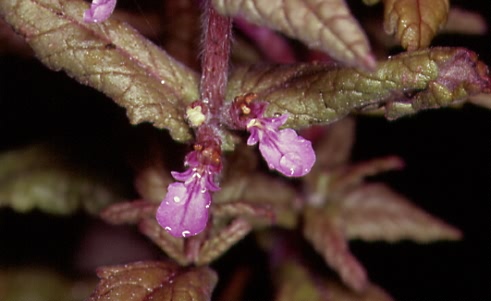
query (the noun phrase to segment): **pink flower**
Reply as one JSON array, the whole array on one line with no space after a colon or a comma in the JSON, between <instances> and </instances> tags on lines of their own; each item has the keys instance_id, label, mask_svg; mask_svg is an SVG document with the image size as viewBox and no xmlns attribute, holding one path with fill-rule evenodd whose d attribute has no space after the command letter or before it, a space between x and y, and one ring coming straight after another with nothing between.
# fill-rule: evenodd
<instances>
[{"instance_id":1,"label":"pink flower","mask_svg":"<svg viewBox=\"0 0 491 301\"><path fill-rule=\"evenodd\" d=\"M196 235L205 229L208 219L211 197L210 192L217 191L220 189L215 182L215 176L220 172L221 166L220 162L215 159L221 155L213 152L213 148L204 148L195 146L195 150L188 154L186 158L186 163L189 167L184 173L172 172L172 176L179 182L175 182L169 185L167 193L157 211L156 218L159 224L172 235L176 237L186 237Z\"/></svg>"},{"instance_id":2,"label":"pink flower","mask_svg":"<svg viewBox=\"0 0 491 301\"><path fill-rule=\"evenodd\" d=\"M279 130L279 127L283 125L288 119L288 115L282 115L278 117L270 118L263 117L269 103L259 101L255 101L257 95L253 93L248 93L244 95L236 97L229 107L228 116L223 117L232 127L239 129L244 128L251 133L246 143L251 146L259 142L259 149L263 157L266 161L270 169L276 170L288 177L300 177L306 175L311 169L316 160L316 156L312 146L311 142L298 135L294 130L290 129Z\"/></svg>"},{"instance_id":3,"label":"pink flower","mask_svg":"<svg viewBox=\"0 0 491 301\"><path fill-rule=\"evenodd\" d=\"M84 14L84 22L91 22L95 23L104 21L110 17L114 10L116 5L116 0L93 0L90 9L86 10Z\"/></svg>"},{"instance_id":4,"label":"pink flower","mask_svg":"<svg viewBox=\"0 0 491 301\"><path fill-rule=\"evenodd\" d=\"M284 115L274 118L265 118L263 117L251 119L247 125L247 129L251 134L247 141L247 145L253 145L259 142L259 149L263 157L266 161L270 169L274 169L289 177L300 177L306 175L311 169L316 159L315 153L312 147L311 142L298 135L293 129L287 129L279 130L277 129L287 121L289 115Z\"/></svg>"}]
</instances>

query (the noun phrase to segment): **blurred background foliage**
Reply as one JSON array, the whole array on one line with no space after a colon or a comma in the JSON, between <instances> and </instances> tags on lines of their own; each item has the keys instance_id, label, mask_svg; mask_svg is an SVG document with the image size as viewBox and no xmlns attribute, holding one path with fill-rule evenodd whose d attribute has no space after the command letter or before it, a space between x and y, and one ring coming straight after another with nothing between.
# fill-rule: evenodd
<instances>
[{"instance_id":1,"label":"blurred background foliage","mask_svg":"<svg viewBox=\"0 0 491 301\"><path fill-rule=\"evenodd\" d=\"M184 147L171 141L166 132L157 130L148 125L132 126L128 124L124 110L94 90L80 85L63 74L49 71L33 58L4 52L0 57L0 204L0 286L0 301L83 300L93 289L95 281L94 269L98 266L147 259L164 258L163 254L132 227L112 227L102 223L82 209L90 204L97 206L119 199L133 199L137 196L132 183L134 165L143 155L138 147L144 143L144 137L157 137L169 150L166 154L169 167L180 163L175 158ZM491 202L491 138L491 111L471 105L466 105L458 110L450 108L424 112L392 122L373 117L359 117L353 156L355 162L388 155L397 155L404 159L407 167L401 172L390 172L370 179L384 182L425 210L462 230L465 239L456 243L440 242L423 247L407 242L396 244L350 242L351 251L365 266L372 281L385 289L397 300L491 300L489 285L491 278L491 245L489 241ZM255 245L251 236L239 243L213 265L221 277L215 295L217 300L224 300L234 292L229 286L232 281L244 287L243 300L271 300L272 293L265 267L267 258ZM483 35L443 34L436 37L432 44L443 46L463 46L478 53L482 61L491 66L491 33ZM15 188L25 192L36 188L36 183L50 182L49 177L59 178L57 189L43 193L64 197L71 202L46 208L41 200L34 204L12 205ZM359 1L349 1L352 11L362 22L381 14L380 7L366 7ZM119 6L143 15L159 7L155 1L128 1L119 1ZM456 1L451 4L479 12L491 23L491 9L486 1ZM32 181L30 187L13 188L16 177ZM38 146L47 145L56 151L43 152ZM312 252L313 261L323 265L323 260ZM9 168L8 160L18 161L19 165ZM97 191L102 193L102 200L96 200ZM397 47L392 47L390 53L402 51ZM158 36L155 41L165 44ZM158 28L153 27L153 33L158 33ZM30 151L27 157L20 153Z\"/></svg>"}]
</instances>

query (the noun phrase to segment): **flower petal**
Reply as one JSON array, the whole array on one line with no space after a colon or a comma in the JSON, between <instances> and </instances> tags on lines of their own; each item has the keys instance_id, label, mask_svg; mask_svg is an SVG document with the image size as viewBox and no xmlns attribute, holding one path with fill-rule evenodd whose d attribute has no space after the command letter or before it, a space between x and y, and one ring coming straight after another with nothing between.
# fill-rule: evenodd
<instances>
[{"instance_id":1,"label":"flower petal","mask_svg":"<svg viewBox=\"0 0 491 301\"><path fill-rule=\"evenodd\" d=\"M116 0L93 0L90 9L86 10L84 14L84 22L91 22L95 23L104 21L110 17L114 10L116 5Z\"/></svg>"},{"instance_id":2,"label":"flower petal","mask_svg":"<svg viewBox=\"0 0 491 301\"><path fill-rule=\"evenodd\" d=\"M262 155L267 162L269 167L276 170L289 177L299 177L303 176L309 172L315 162L316 157L310 141L307 140L300 136L292 129L285 129L278 132L270 130L266 130L259 145L259 149Z\"/></svg>"},{"instance_id":3,"label":"flower petal","mask_svg":"<svg viewBox=\"0 0 491 301\"><path fill-rule=\"evenodd\" d=\"M249 129L250 135L247 141L247 145L252 146L250 145L255 145L260 139L259 134L260 136L259 129L256 127L252 127L250 128Z\"/></svg>"},{"instance_id":4,"label":"flower petal","mask_svg":"<svg viewBox=\"0 0 491 301\"><path fill-rule=\"evenodd\" d=\"M188 185L178 182L173 183L168 186L168 191L157 211L156 217L159 224L172 235L176 237L186 237L198 234L203 231L206 226L208 218L208 209L212 200L209 193L205 188L205 181L196 176L193 181Z\"/></svg>"}]
</instances>

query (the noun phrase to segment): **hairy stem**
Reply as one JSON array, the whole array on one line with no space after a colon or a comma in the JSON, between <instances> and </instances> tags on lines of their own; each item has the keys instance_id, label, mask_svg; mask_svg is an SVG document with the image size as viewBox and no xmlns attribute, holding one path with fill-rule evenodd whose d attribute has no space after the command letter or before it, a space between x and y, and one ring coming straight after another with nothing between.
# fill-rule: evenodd
<instances>
[{"instance_id":1,"label":"hairy stem","mask_svg":"<svg viewBox=\"0 0 491 301\"><path fill-rule=\"evenodd\" d=\"M208 103L212 119L218 116L219 110L224 102L225 92L227 84L229 55L231 46L231 33L232 23L231 18L223 16L217 13L213 7L210 0L204 0L204 7L202 53L202 73L200 87L201 100L205 103Z\"/></svg>"}]
</instances>

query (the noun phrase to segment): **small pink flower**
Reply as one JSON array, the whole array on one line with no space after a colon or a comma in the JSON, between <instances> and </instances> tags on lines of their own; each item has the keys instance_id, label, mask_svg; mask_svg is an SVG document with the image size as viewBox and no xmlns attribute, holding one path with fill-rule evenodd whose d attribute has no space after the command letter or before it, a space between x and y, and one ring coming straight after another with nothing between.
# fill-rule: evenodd
<instances>
[{"instance_id":1,"label":"small pink flower","mask_svg":"<svg viewBox=\"0 0 491 301\"><path fill-rule=\"evenodd\" d=\"M175 182L169 185L167 193L157 211L156 218L159 224L172 235L176 237L186 237L196 235L205 229L208 220L209 210L211 203L211 193L220 189L215 182L215 177L221 171L220 155L216 150L215 146L204 148L195 146L195 150L190 153L186 156L186 164L189 168L184 172L172 172L172 176L179 182Z\"/></svg>"},{"instance_id":2,"label":"small pink flower","mask_svg":"<svg viewBox=\"0 0 491 301\"><path fill-rule=\"evenodd\" d=\"M114 10L116 5L116 0L93 0L90 9L86 10L84 14L84 22L91 22L95 23L104 21L110 17Z\"/></svg>"},{"instance_id":3,"label":"small pink flower","mask_svg":"<svg viewBox=\"0 0 491 301\"><path fill-rule=\"evenodd\" d=\"M293 129L287 129L279 130L277 129L287 121L289 115L284 115L274 118L267 118L261 117L250 120L246 128L251 134L247 142L248 145L253 145L259 142L259 149L263 157L268 164L269 168L274 169L289 177L301 177L307 174L311 169L316 159L315 153L312 147L311 142L298 135Z\"/></svg>"},{"instance_id":4,"label":"small pink flower","mask_svg":"<svg viewBox=\"0 0 491 301\"><path fill-rule=\"evenodd\" d=\"M224 117L232 126L238 129L244 128L251 133L246 144L253 145L259 142L259 149L263 157L266 161L270 169L276 170L288 177L300 177L306 175L311 169L316 160L316 156L312 146L311 142L298 135L294 130L290 129L279 130L279 127L283 125L288 119L288 115L282 115L278 117L270 118L263 117L269 103L259 101L255 101L257 95L253 93L248 93L244 95L236 97L229 107L228 116Z\"/></svg>"}]
</instances>

